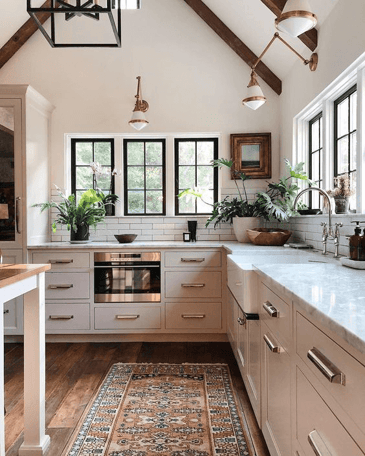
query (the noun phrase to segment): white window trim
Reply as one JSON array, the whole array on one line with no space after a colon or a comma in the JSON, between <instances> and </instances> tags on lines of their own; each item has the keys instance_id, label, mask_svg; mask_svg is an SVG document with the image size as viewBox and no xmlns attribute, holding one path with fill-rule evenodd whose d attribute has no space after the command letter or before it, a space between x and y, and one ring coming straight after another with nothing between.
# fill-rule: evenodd
<instances>
[{"instance_id":1,"label":"white window trim","mask_svg":"<svg viewBox=\"0 0 365 456\"><path fill-rule=\"evenodd\" d=\"M141 134L121 133L81 133L65 134L65 139L64 143L65 171L64 179L66 192L71 193L71 139L98 138L109 138L114 140L115 167L123 171L123 139L166 139L166 213L165 217L180 217L186 218L186 215L175 216L175 199L174 184L175 177L174 138L211 138L213 137L218 139L218 144L219 156L223 156L221 140L221 134L216 132L206 133L165 133L164 133ZM120 202L116 206L115 216L120 217L124 216L124 190L123 179L116 179L115 184L115 192L120 196ZM218 200L221 200L222 173L219 173L218 194ZM198 214L193 217L199 217L202 215ZM157 215L159 219L163 215ZM152 219L155 216L147 216ZM206 215L202 216L206 218Z\"/></svg>"},{"instance_id":2,"label":"white window trim","mask_svg":"<svg viewBox=\"0 0 365 456\"><path fill-rule=\"evenodd\" d=\"M354 85L357 84L357 94L358 98L357 113L357 184L356 207L357 213L365 214L365 99L365 52L338 77L305 108L293 119L293 163L303 162L308 163L309 155L309 121L322 111L323 115L323 180L325 189L333 187L334 167L334 101Z\"/></svg>"}]
</instances>

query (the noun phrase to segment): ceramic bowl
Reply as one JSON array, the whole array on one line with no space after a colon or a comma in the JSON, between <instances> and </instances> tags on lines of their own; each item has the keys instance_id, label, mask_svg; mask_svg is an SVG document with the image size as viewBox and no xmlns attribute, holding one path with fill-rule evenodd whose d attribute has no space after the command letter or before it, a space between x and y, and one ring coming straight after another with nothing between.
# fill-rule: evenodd
<instances>
[{"instance_id":1,"label":"ceramic bowl","mask_svg":"<svg viewBox=\"0 0 365 456\"><path fill-rule=\"evenodd\" d=\"M118 242L121 243L130 243L134 241L136 239L137 235L135 234L121 234L119 235L114 235Z\"/></svg>"},{"instance_id":2,"label":"ceramic bowl","mask_svg":"<svg viewBox=\"0 0 365 456\"><path fill-rule=\"evenodd\" d=\"M256 228L251 230L247 230L247 234L251 242L256 245L275 246L280 246L284 245L291 236L292 232L288 230L276 229Z\"/></svg>"}]
</instances>

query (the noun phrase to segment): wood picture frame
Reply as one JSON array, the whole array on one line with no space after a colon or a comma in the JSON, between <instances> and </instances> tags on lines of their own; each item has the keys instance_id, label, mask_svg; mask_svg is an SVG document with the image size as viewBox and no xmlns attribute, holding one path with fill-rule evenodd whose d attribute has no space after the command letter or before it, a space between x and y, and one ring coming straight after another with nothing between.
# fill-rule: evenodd
<instances>
[{"instance_id":1,"label":"wood picture frame","mask_svg":"<svg viewBox=\"0 0 365 456\"><path fill-rule=\"evenodd\" d=\"M231 177L232 180L239 179L235 171L244 173L254 179L260 179L271 178L271 133L251 133L247 134L230 134L231 158L233 162Z\"/></svg>"}]
</instances>

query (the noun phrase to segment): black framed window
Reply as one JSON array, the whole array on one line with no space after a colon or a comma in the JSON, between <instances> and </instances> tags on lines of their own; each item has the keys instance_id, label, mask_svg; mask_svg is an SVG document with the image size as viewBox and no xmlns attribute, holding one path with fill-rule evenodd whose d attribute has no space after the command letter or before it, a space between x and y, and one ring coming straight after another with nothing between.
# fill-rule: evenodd
<instances>
[{"instance_id":1,"label":"black framed window","mask_svg":"<svg viewBox=\"0 0 365 456\"><path fill-rule=\"evenodd\" d=\"M323 188L323 115L322 112L309 121L309 177L318 187ZM309 197L309 208L320 208L320 194L318 193L310 192Z\"/></svg>"},{"instance_id":2,"label":"black framed window","mask_svg":"<svg viewBox=\"0 0 365 456\"><path fill-rule=\"evenodd\" d=\"M355 190L355 194L351 197L350 202L351 207L355 207L356 203L356 174L357 142L357 86L355 85L334 102L335 137L334 148L335 152L334 163L335 167L334 172L335 177L348 173L350 180L351 189Z\"/></svg>"},{"instance_id":3,"label":"black framed window","mask_svg":"<svg viewBox=\"0 0 365 456\"><path fill-rule=\"evenodd\" d=\"M213 138L185 139L175 138L175 215L211 214L212 208L209 204L211 204L218 201L218 168L213 168L211 164L212 160L218 159L218 138ZM194 188L203 193L203 199L193 197L188 195L181 198L177 197L182 191L190 188Z\"/></svg>"},{"instance_id":4,"label":"black framed window","mask_svg":"<svg viewBox=\"0 0 365 456\"><path fill-rule=\"evenodd\" d=\"M102 190L104 194L115 193L114 180L111 180L111 173L114 168L114 139L96 138L85 138L79 139L74 137L71 141L71 191L76 195L77 201L84 191L91 188ZM101 165L103 175L94 175L90 166L91 163L97 163Z\"/></svg>"},{"instance_id":5,"label":"black framed window","mask_svg":"<svg viewBox=\"0 0 365 456\"><path fill-rule=\"evenodd\" d=\"M166 200L165 195L166 183L165 157L166 151L166 141L163 139L124 139L124 200L125 198L124 211L125 215L131 216L136 215L166 215Z\"/></svg>"}]
</instances>

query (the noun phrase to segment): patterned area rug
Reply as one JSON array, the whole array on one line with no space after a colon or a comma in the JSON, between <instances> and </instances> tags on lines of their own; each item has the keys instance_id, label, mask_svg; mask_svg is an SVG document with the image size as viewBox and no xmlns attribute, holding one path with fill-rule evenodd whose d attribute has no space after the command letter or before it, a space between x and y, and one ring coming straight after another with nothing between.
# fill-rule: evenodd
<instances>
[{"instance_id":1,"label":"patterned area rug","mask_svg":"<svg viewBox=\"0 0 365 456\"><path fill-rule=\"evenodd\" d=\"M100 455L105 456L240 456L250 455L245 438L239 410L234 397L228 366L219 364L184 364L180 365L158 364L114 364L105 379L75 436L72 444L67 451L68 456Z\"/></svg>"}]
</instances>

